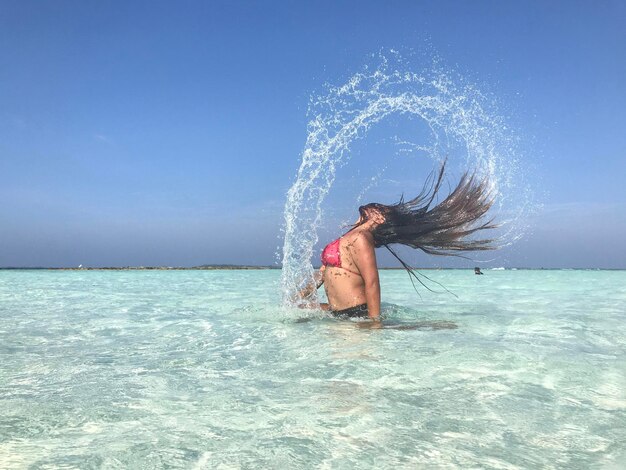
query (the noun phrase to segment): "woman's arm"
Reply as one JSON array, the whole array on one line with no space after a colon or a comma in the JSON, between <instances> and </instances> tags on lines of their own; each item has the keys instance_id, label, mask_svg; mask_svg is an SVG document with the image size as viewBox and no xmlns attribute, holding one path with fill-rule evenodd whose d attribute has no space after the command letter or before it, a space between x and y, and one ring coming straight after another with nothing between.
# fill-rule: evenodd
<instances>
[{"instance_id":1,"label":"woman's arm","mask_svg":"<svg viewBox=\"0 0 626 470\"><path fill-rule=\"evenodd\" d=\"M326 267L325 265L322 265L319 270L315 275L316 289L318 289L323 285L324 281L324 274Z\"/></svg>"},{"instance_id":2,"label":"woman's arm","mask_svg":"<svg viewBox=\"0 0 626 470\"><path fill-rule=\"evenodd\" d=\"M353 245L353 260L359 271L363 279L365 288L365 294L368 310L368 316L373 320L380 320L380 305L381 301L379 277L374 246L373 237L368 233L362 233L357 236Z\"/></svg>"},{"instance_id":3,"label":"woman's arm","mask_svg":"<svg viewBox=\"0 0 626 470\"><path fill-rule=\"evenodd\" d=\"M304 288L299 291L298 294L299 298L304 299L311 296L324 282L323 274L326 267L322 266L318 271L314 273L313 282L308 285ZM324 310L324 304L321 305L322 309Z\"/></svg>"}]
</instances>

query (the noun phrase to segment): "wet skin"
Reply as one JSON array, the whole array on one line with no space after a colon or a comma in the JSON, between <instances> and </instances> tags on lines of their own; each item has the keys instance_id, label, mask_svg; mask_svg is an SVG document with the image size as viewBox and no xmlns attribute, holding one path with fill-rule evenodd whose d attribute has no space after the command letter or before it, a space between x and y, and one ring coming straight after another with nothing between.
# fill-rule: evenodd
<instances>
[{"instance_id":1,"label":"wet skin","mask_svg":"<svg viewBox=\"0 0 626 470\"><path fill-rule=\"evenodd\" d=\"M381 212L376 209L369 209L364 211L354 228L341 237L340 248L340 254L342 262L342 268L328 266L321 269L320 274L329 301L328 308L332 310L340 310L367 303L369 318L376 321L380 320L380 285L374 245L373 230L385 220Z\"/></svg>"}]
</instances>

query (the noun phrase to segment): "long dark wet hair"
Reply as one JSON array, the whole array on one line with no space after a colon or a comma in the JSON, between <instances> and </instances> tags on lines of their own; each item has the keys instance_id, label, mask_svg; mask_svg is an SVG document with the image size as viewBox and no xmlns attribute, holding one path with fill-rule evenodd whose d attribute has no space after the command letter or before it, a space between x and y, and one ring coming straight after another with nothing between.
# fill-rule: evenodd
<instances>
[{"instance_id":1,"label":"long dark wet hair","mask_svg":"<svg viewBox=\"0 0 626 470\"><path fill-rule=\"evenodd\" d=\"M402 244L432 255L465 257L461 252L496 249L493 238L471 237L477 232L497 227L493 219L485 220L485 216L495 201L487 178L480 178L474 173L464 173L456 187L444 200L431 207L435 198L439 194L444 178L445 160L437 173L431 173L426 181L422 190L418 196L405 202L403 198L397 203L392 205L372 203L359 207L362 220L366 221L368 209L377 209L386 220L372 231L375 247L385 247L402 265L413 279L418 280L424 287L429 288L419 278L414 269L400 258L389 245L394 244Z\"/></svg>"}]
</instances>

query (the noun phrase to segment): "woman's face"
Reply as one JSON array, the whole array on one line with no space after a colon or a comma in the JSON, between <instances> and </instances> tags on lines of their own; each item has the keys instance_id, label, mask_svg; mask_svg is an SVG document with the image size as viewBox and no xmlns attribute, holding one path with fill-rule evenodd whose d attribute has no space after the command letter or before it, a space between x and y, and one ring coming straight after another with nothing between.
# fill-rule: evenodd
<instances>
[{"instance_id":1,"label":"woman's face","mask_svg":"<svg viewBox=\"0 0 626 470\"><path fill-rule=\"evenodd\" d=\"M360 216L357 222L357 226L371 220L375 222L377 225L385 222L385 218L382 212L378 209L374 207L362 206L359 209L359 214Z\"/></svg>"}]
</instances>

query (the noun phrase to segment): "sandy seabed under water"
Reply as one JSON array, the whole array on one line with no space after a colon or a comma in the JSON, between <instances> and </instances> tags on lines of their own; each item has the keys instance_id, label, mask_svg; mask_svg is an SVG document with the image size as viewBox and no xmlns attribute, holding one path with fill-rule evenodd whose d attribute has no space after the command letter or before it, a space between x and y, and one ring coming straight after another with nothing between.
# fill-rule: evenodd
<instances>
[{"instance_id":1,"label":"sandy seabed under water","mask_svg":"<svg viewBox=\"0 0 626 470\"><path fill-rule=\"evenodd\" d=\"M420 300L404 272L381 271L384 313L388 324L411 325L420 322L451 322L456 329L364 330L352 322L280 306L280 271L215 271L0 271L0 468L8 468L525 468L622 468L626 453L626 271L485 271L485 276L475 276L471 270L429 271L428 275L459 295L423 293Z\"/></svg>"}]
</instances>

